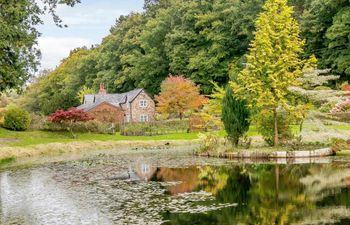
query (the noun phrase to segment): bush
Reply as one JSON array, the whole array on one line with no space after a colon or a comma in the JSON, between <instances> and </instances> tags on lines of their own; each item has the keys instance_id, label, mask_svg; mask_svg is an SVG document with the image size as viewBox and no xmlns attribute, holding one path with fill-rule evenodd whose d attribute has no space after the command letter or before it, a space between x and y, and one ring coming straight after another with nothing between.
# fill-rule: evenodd
<instances>
[{"instance_id":1,"label":"bush","mask_svg":"<svg viewBox=\"0 0 350 225\"><path fill-rule=\"evenodd\" d=\"M328 102L322 105L321 106L319 109L320 112L326 113L330 113L333 108L335 108L336 104L336 102Z\"/></svg>"},{"instance_id":2,"label":"bush","mask_svg":"<svg viewBox=\"0 0 350 225\"><path fill-rule=\"evenodd\" d=\"M77 122L73 124L69 124L68 122L56 123L52 123L54 122L47 121L44 126L44 130L57 132L66 131L67 131L69 126L70 126L73 132L82 133L89 133L108 134L118 132L120 129L119 125L116 125L113 131L111 124L107 123L105 123L95 120L91 120L93 121L81 122Z\"/></svg>"},{"instance_id":3,"label":"bush","mask_svg":"<svg viewBox=\"0 0 350 225\"><path fill-rule=\"evenodd\" d=\"M219 137L217 134L211 133L203 134L205 133L201 133L198 135L200 142L199 153L206 153L211 152L217 149L219 144Z\"/></svg>"},{"instance_id":4,"label":"bush","mask_svg":"<svg viewBox=\"0 0 350 225\"><path fill-rule=\"evenodd\" d=\"M261 113L258 119L257 125L257 129L258 131L263 137L267 144L271 145L269 146L274 146L274 121L272 113L266 111ZM279 140L281 144L284 144L289 140L293 138L293 135L289 126L289 121L287 117L283 114L279 113L278 116L278 126Z\"/></svg>"},{"instance_id":5,"label":"bush","mask_svg":"<svg viewBox=\"0 0 350 225\"><path fill-rule=\"evenodd\" d=\"M43 130L47 119L45 118L47 117L38 114L32 113L30 113L31 121L30 125L28 129L33 131L36 130Z\"/></svg>"},{"instance_id":6,"label":"bush","mask_svg":"<svg viewBox=\"0 0 350 225\"><path fill-rule=\"evenodd\" d=\"M183 133L188 131L189 127L189 121L187 120L169 120L165 121L157 121L146 123L130 123L124 124L121 130L121 134L127 136L148 136L159 135L177 133Z\"/></svg>"},{"instance_id":7,"label":"bush","mask_svg":"<svg viewBox=\"0 0 350 225\"><path fill-rule=\"evenodd\" d=\"M26 111L17 107L11 107L10 109L6 110L4 118L4 122L3 126L8 129L16 131L22 131L27 130L30 124L31 120L29 113Z\"/></svg>"},{"instance_id":8,"label":"bush","mask_svg":"<svg viewBox=\"0 0 350 225\"><path fill-rule=\"evenodd\" d=\"M0 126L3 126L5 113L6 113L6 109L4 108L0 108Z\"/></svg>"}]
</instances>

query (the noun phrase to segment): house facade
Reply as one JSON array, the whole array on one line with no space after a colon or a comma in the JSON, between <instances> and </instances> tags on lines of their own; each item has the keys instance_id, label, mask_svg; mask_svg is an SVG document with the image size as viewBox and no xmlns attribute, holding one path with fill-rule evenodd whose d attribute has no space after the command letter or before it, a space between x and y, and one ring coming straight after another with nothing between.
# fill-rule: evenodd
<instances>
[{"instance_id":1,"label":"house facade","mask_svg":"<svg viewBox=\"0 0 350 225\"><path fill-rule=\"evenodd\" d=\"M135 122L149 122L154 120L155 110L155 103L151 97L142 89L136 89L125 93L107 94L105 90L103 85L100 85L100 89L98 94L85 95L83 100L83 104L78 107L78 109L81 109L95 117L99 121L112 123Z\"/></svg>"}]
</instances>

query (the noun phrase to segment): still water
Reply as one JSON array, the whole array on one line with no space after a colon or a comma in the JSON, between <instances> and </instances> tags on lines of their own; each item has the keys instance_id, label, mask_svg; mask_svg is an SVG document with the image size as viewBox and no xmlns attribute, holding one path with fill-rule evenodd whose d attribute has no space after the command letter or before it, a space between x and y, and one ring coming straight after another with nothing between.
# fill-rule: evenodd
<instances>
[{"instance_id":1,"label":"still water","mask_svg":"<svg viewBox=\"0 0 350 225\"><path fill-rule=\"evenodd\" d=\"M248 164L223 160L192 157L189 151L174 151L170 150L157 151L135 151L131 153L115 154L101 154L77 160L70 160L4 169L0 172L0 224L26 224L30 225L45 224L53 225L84 224L94 225L125 224L350 224L350 158L330 158L329 163L297 164L278 165L271 163L261 164Z\"/></svg>"}]
</instances>

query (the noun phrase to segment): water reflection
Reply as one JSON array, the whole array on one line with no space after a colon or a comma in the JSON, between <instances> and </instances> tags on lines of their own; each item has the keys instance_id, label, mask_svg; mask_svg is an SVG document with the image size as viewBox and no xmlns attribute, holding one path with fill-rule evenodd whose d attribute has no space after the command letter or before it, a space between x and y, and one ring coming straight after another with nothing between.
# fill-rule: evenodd
<instances>
[{"instance_id":1,"label":"water reflection","mask_svg":"<svg viewBox=\"0 0 350 225\"><path fill-rule=\"evenodd\" d=\"M350 170L346 168L339 168L333 165L296 165L292 166L272 165L259 165L257 166L208 167L201 167L197 181L191 181L194 185L191 191L202 190L208 191L214 194L217 202L224 203L234 202L239 203L237 207L224 208L218 211L210 212L206 214L174 214L168 213L163 215L169 221L165 224L286 224L349 224L350 212L350 195L348 182L350 175ZM190 169L190 173L199 173L194 169Z\"/></svg>"},{"instance_id":2,"label":"water reflection","mask_svg":"<svg viewBox=\"0 0 350 225\"><path fill-rule=\"evenodd\" d=\"M223 161L206 161L186 155L174 157L168 154L139 156L136 154L120 156L104 156L82 160L48 164L24 169L10 170L0 173L0 224L146 224L303 224L350 224L350 169L344 164L335 163L323 164L285 165L261 164L252 165L235 163L230 165Z\"/></svg>"}]
</instances>

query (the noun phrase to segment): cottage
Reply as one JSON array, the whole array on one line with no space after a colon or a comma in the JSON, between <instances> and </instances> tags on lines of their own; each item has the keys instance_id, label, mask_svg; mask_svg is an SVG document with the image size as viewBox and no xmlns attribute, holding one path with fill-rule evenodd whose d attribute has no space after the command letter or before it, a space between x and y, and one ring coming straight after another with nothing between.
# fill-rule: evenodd
<instances>
[{"instance_id":1,"label":"cottage","mask_svg":"<svg viewBox=\"0 0 350 225\"><path fill-rule=\"evenodd\" d=\"M104 85L100 85L100 89L98 94L85 95L83 100L83 104L77 108L89 113L94 116L97 120L107 122L113 123L132 122L148 122L154 120L155 110L155 104L152 98L142 89L136 89L125 93L107 94Z\"/></svg>"}]
</instances>

